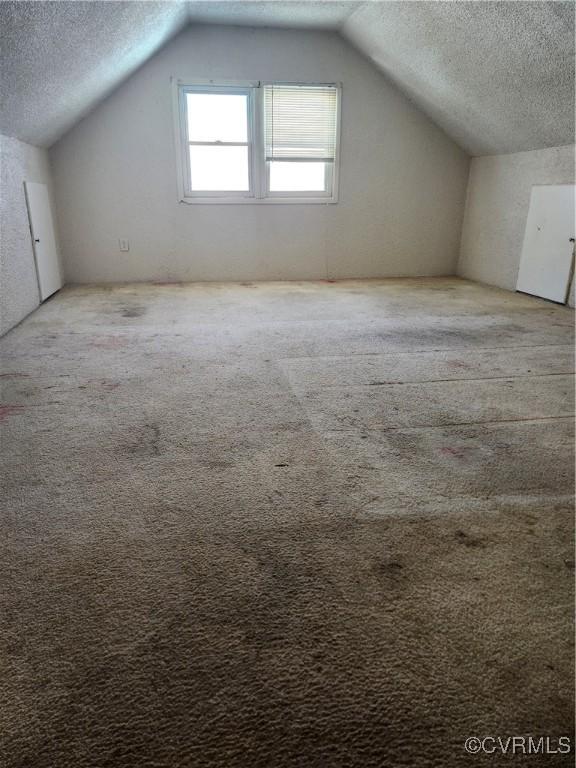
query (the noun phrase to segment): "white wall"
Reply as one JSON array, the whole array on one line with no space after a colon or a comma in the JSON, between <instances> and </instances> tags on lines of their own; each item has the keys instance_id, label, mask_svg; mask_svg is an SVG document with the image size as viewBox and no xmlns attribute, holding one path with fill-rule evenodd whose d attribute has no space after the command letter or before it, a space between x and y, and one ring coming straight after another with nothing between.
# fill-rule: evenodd
<instances>
[{"instance_id":1,"label":"white wall","mask_svg":"<svg viewBox=\"0 0 576 768\"><path fill-rule=\"evenodd\" d=\"M551 184L574 183L574 145L511 154L473 158L470 170L458 273L465 277L511 290L515 289L532 186L538 184Z\"/></svg>"},{"instance_id":2,"label":"white wall","mask_svg":"<svg viewBox=\"0 0 576 768\"><path fill-rule=\"evenodd\" d=\"M336 34L305 31L198 26L187 28L51 149L66 280L76 282L161 279L166 280L271 279L453 274L456 266L469 161L468 156ZM170 75L192 82L198 79L275 80L343 83L340 203L336 205L189 205L178 203ZM119 253L117 241L121 236L130 239L130 253Z\"/></svg>"},{"instance_id":3,"label":"white wall","mask_svg":"<svg viewBox=\"0 0 576 768\"><path fill-rule=\"evenodd\" d=\"M0 135L0 336L15 325L38 306L40 301L25 198L24 181L44 183L51 187L51 177L47 151L22 142L16 139Z\"/></svg>"}]
</instances>

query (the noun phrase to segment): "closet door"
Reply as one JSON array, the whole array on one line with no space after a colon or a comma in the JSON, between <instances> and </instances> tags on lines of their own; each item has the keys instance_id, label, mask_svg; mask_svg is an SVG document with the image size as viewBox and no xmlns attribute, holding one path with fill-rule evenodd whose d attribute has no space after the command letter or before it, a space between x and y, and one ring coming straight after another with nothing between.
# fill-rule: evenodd
<instances>
[{"instance_id":1,"label":"closet door","mask_svg":"<svg viewBox=\"0 0 576 768\"><path fill-rule=\"evenodd\" d=\"M533 186L528 214L516 290L561 303L566 303L573 266L575 229L575 185Z\"/></svg>"},{"instance_id":2,"label":"closet door","mask_svg":"<svg viewBox=\"0 0 576 768\"><path fill-rule=\"evenodd\" d=\"M62 282L51 210L47 185L33 182L25 182L25 188L30 227L41 300L43 301L62 287Z\"/></svg>"}]
</instances>

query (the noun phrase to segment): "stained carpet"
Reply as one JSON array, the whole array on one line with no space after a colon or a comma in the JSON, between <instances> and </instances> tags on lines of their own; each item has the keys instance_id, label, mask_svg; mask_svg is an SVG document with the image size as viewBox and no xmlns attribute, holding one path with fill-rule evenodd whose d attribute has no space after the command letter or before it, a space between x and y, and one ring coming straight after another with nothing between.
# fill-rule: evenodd
<instances>
[{"instance_id":1,"label":"stained carpet","mask_svg":"<svg viewBox=\"0 0 576 768\"><path fill-rule=\"evenodd\" d=\"M178 285L147 284L66 288L0 341L3 511L0 529L0 763L7 768L379 768L386 766L573 765L573 755L468 756L463 745L467 736L573 736L573 312L553 304L456 279Z\"/></svg>"}]
</instances>

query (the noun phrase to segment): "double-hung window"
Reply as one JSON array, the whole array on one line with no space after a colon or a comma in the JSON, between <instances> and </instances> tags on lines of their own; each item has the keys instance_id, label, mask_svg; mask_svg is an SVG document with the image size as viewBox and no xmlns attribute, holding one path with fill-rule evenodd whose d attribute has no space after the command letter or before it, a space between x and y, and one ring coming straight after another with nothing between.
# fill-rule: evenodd
<instances>
[{"instance_id":1,"label":"double-hung window","mask_svg":"<svg viewBox=\"0 0 576 768\"><path fill-rule=\"evenodd\" d=\"M177 83L177 140L179 152L179 166L180 200L184 202L329 203L337 201L337 189L340 104L340 89L337 85L268 83L223 85L186 85Z\"/></svg>"}]
</instances>

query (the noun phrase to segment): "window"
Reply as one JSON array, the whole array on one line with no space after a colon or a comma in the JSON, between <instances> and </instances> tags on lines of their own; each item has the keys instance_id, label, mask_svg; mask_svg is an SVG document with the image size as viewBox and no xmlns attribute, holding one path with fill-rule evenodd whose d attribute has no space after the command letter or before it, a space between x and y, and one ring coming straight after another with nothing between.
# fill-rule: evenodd
<instances>
[{"instance_id":1,"label":"window","mask_svg":"<svg viewBox=\"0 0 576 768\"><path fill-rule=\"evenodd\" d=\"M249 202L253 203L304 202L336 202L339 122L339 88L335 85L278 84L273 84L176 86L178 125L180 199L185 202Z\"/></svg>"},{"instance_id":2,"label":"window","mask_svg":"<svg viewBox=\"0 0 576 768\"><path fill-rule=\"evenodd\" d=\"M252 148L250 132L251 124L250 116L252 95L250 90L218 88L185 90L186 137L187 141L186 164L187 191L196 194L210 195L221 193L228 195L242 195L251 191L250 171Z\"/></svg>"},{"instance_id":3,"label":"window","mask_svg":"<svg viewBox=\"0 0 576 768\"><path fill-rule=\"evenodd\" d=\"M267 191L269 195L284 196L288 194L309 193L319 196L332 196L333 167L336 155L337 113L337 92L335 86L297 86L272 84L264 86L265 156L267 170Z\"/></svg>"}]
</instances>

